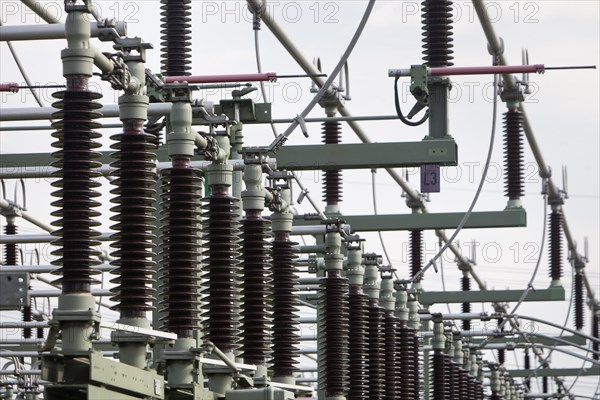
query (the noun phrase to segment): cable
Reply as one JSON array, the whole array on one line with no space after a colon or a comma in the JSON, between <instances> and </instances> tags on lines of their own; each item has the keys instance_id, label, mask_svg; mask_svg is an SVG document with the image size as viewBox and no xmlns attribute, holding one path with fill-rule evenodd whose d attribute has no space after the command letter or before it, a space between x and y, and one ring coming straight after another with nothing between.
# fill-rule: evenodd
<instances>
[{"instance_id":1,"label":"cable","mask_svg":"<svg viewBox=\"0 0 600 400\"><path fill-rule=\"evenodd\" d=\"M372 184L372 194L374 214L376 216L378 215L376 195L376 181L375 177L377 172L375 168L371 170L372 176L371 182ZM387 261L390 266L393 264L390 257L383 239L381 231L377 231L382 248Z\"/></svg>"},{"instance_id":2,"label":"cable","mask_svg":"<svg viewBox=\"0 0 600 400\"><path fill-rule=\"evenodd\" d=\"M257 71L259 74L262 73L262 68L260 52L259 39L259 34L260 30L256 29L254 32L255 55L256 57ZM265 86L263 80L258 83L260 84L261 94L264 102L268 102L266 94ZM277 138L278 134L274 123L271 120L270 124L274 137Z\"/></svg>"},{"instance_id":3,"label":"cable","mask_svg":"<svg viewBox=\"0 0 600 400\"><path fill-rule=\"evenodd\" d=\"M539 255L533 272L526 289L525 289L518 302L513 309L510 314L515 314L518 309L533 288L533 283L535 279L541 263L543 251L545 243L547 224L547 210L548 206L547 201L547 195L544 195L543 198L544 205L543 210L544 215L543 218L543 222L542 237L540 247ZM509 321L506 317L498 327L500 329Z\"/></svg>"},{"instance_id":4,"label":"cable","mask_svg":"<svg viewBox=\"0 0 600 400\"><path fill-rule=\"evenodd\" d=\"M428 120L430 112L427 109L421 120L414 122L408 120L403 114L401 110L399 98L398 84L399 76L395 77L394 85L395 107L399 119L405 124L412 127L420 126L421 125Z\"/></svg>"},{"instance_id":5,"label":"cable","mask_svg":"<svg viewBox=\"0 0 600 400\"><path fill-rule=\"evenodd\" d=\"M34 86L28 76L11 42L7 41L6 43L20 72L36 101L40 107L44 107L43 103L39 97L35 89L33 88ZM3 26L2 22L0 22L0 26Z\"/></svg>"},{"instance_id":6,"label":"cable","mask_svg":"<svg viewBox=\"0 0 600 400\"><path fill-rule=\"evenodd\" d=\"M270 146L270 150L274 150L280 146L285 141L304 119L321 99L329 89L331 85L341 71L359 39L366 25L376 1L377 0L369 0L369 2L363 16L355 33L347 48L336 66L324 84L302 112L294 121L283 134L278 136Z\"/></svg>"},{"instance_id":7,"label":"cable","mask_svg":"<svg viewBox=\"0 0 600 400\"><path fill-rule=\"evenodd\" d=\"M493 87L494 89L492 123L490 141L486 161L480 182L479 183L477 190L469 208L452 235L447 241L443 247L427 264L421 271L411 278L411 282L414 282L428 270L453 242L460 232L468 220L477 202L486 179L488 170L491 162L491 157L493 152L496 128L497 110L497 94L498 76L494 75Z\"/></svg>"}]
</instances>

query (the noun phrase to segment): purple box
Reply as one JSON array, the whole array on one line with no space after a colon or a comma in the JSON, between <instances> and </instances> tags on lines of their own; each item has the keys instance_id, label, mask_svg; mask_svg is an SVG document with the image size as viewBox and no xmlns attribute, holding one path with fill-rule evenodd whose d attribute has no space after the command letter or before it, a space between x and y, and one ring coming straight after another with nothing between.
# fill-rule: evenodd
<instances>
[{"instance_id":1,"label":"purple box","mask_svg":"<svg viewBox=\"0 0 600 400\"><path fill-rule=\"evenodd\" d=\"M440 193L440 183L441 177L440 170L440 166L436 164L425 164L420 167L421 177L421 193Z\"/></svg>"}]
</instances>

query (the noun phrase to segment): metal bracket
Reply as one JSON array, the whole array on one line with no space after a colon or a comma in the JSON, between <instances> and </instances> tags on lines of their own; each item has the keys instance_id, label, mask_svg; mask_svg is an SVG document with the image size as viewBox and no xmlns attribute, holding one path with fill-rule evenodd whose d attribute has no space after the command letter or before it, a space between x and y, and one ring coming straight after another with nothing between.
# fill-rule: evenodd
<instances>
[{"instance_id":1,"label":"metal bracket","mask_svg":"<svg viewBox=\"0 0 600 400\"><path fill-rule=\"evenodd\" d=\"M182 83L162 84L163 95L166 102L192 102L192 89L187 82Z\"/></svg>"},{"instance_id":2,"label":"metal bracket","mask_svg":"<svg viewBox=\"0 0 600 400\"><path fill-rule=\"evenodd\" d=\"M90 13L91 11L91 0L82 0L80 1L84 4L77 4L79 0L65 0L64 3L64 8L66 12L79 11Z\"/></svg>"},{"instance_id":3,"label":"metal bracket","mask_svg":"<svg viewBox=\"0 0 600 400\"><path fill-rule=\"evenodd\" d=\"M142 39L138 37L132 38L121 38L119 37L115 39L115 43L113 46L114 49L123 52L123 57L124 61L133 61L146 62L146 50L155 48L151 43L145 43ZM138 53L137 55L130 54L134 51Z\"/></svg>"},{"instance_id":4,"label":"metal bracket","mask_svg":"<svg viewBox=\"0 0 600 400\"><path fill-rule=\"evenodd\" d=\"M410 71L411 75L411 79L410 92L414 96L418 103L422 104L423 106L427 106L429 102L428 75L428 68L423 65L412 65Z\"/></svg>"},{"instance_id":5,"label":"metal bracket","mask_svg":"<svg viewBox=\"0 0 600 400\"><path fill-rule=\"evenodd\" d=\"M22 307L31 305L28 291L29 285L29 273L20 273L0 272L0 310L20 310Z\"/></svg>"}]
</instances>

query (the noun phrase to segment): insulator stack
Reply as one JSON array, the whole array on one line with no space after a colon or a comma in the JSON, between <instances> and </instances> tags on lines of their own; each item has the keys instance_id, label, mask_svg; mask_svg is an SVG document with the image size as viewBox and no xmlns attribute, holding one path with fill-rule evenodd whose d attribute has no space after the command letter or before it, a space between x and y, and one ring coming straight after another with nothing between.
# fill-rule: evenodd
<instances>
[{"instance_id":1,"label":"insulator stack","mask_svg":"<svg viewBox=\"0 0 600 400\"><path fill-rule=\"evenodd\" d=\"M496 392L492 392L490 399L491 400L503 400L503 396L502 396Z\"/></svg>"},{"instance_id":2,"label":"insulator stack","mask_svg":"<svg viewBox=\"0 0 600 400\"><path fill-rule=\"evenodd\" d=\"M469 391L470 385L469 387L470 378L467 372L459 366L458 367L460 375L460 399L470 399L469 395Z\"/></svg>"},{"instance_id":3,"label":"insulator stack","mask_svg":"<svg viewBox=\"0 0 600 400\"><path fill-rule=\"evenodd\" d=\"M347 396L347 400L364 400L368 399L369 388L367 359L368 355L368 351L367 332L368 332L367 315L368 300L366 295L362 293L359 285L350 285L349 302L349 338L348 343L350 351L349 356L349 388Z\"/></svg>"},{"instance_id":4,"label":"insulator stack","mask_svg":"<svg viewBox=\"0 0 600 400\"><path fill-rule=\"evenodd\" d=\"M386 378L385 351L385 343L383 321L383 309L375 302L371 298L368 309L368 349L369 359L368 357L369 371L369 400L383 400Z\"/></svg>"},{"instance_id":5,"label":"insulator stack","mask_svg":"<svg viewBox=\"0 0 600 400\"><path fill-rule=\"evenodd\" d=\"M591 327L591 335L598 340L600 337L600 322L598 317L596 314L597 311L595 311L592 316ZM592 343L592 349L595 353L592 354L593 359L597 361L600 359L600 355L598 353L600 350L600 342L596 341Z\"/></svg>"},{"instance_id":6,"label":"insulator stack","mask_svg":"<svg viewBox=\"0 0 600 400\"><path fill-rule=\"evenodd\" d=\"M165 306L161 311L165 313L162 328L171 332L176 333L183 338L193 338L193 330L197 329L201 321L200 308L200 289L199 260L200 254L198 237L201 231L200 217L201 212L198 206L201 199L202 180L199 171L182 165L175 164L173 168L162 171L161 202L161 282L161 304Z\"/></svg>"},{"instance_id":7,"label":"insulator stack","mask_svg":"<svg viewBox=\"0 0 600 400\"><path fill-rule=\"evenodd\" d=\"M414 277L421 271L423 263L423 231L419 230L410 231L410 248L409 263L411 270L411 277L415 278ZM419 282L423 279L420 277L415 281Z\"/></svg>"},{"instance_id":8,"label":"insulator stack","mask_svg":"<svg viewBox=\"0 0 600 400\"><path fill-rule=\"evenodd\" d=\"M399 400L401 391L400 384L401 368L398 355L401 350L396 339L399 335L400 326L399 326L400 320L394 315L393 311L385 311L384 319L385 353L384 357L386 369L386 379L384 393L384 398L387 400Z\"/></svg>"},{"instance_id":9,"label":"insulator stack","mask_svg":"<svg viewBox=\"0 0 600 400\"><path fill-rule=\"evenodd\" d=\"M4 263L7 265L18 265L18 251L16 243L8 243L4 245ZM17 235L18 229L14 222L8 219L4 228L4 233L7 235Z\"/></svg>"},{"instance_id":10,"label":"insulator stack","mask_svg":"<svg viewBox=\"0 0 600 400\"><path fill-rule=\"evenodd\" d=\"M583 277L580 273L576 273L574 279L574 312L574 316L575 328L580 331L584 325L584 309L585 305L584 296L584 286Z\"/></svg>"},{"instance_id":11,"label":"insulator stack","mask_svg":"<svg viewBox=\"0 0 600 400\"><path fill-rule=\"evenodd\" d=\"M323 172L323 201L328 205L338 205L342 198L342 170L328 170ZM336 121L325 121L322 125L322 142L325 144L337 144L341 143L341 123Z\"/></svg>"},{"instance_id":12,"label":"insulator stack","mask_svg":"<svg viewBox=\"0 0 600 400\"><path fill-rule=\"evenodd\" d=\"M416 399L420 398L421 394L421 383L424 378L422 368L423 363L422 360L422 354L421 350L422 343L422 339L417 333L416 329L410 329L412 337L412 353L412 375L414 378L412 384L412 398Z\"/></svg>"},{"instance_id":13,"label":"insulator stack","mask_svg":"<svg viewBox=\"0 0 600 400\"><path fill-rule=\"evenodd\" d=\"M8 243L4 245L4 265L17 265L19 261L17 243ZM13 220L7 218L6 224L4 227L4 233L7 235L15 235L18 233L18 229ZM25 322L31 322L31 306L24 306L22 309L22 320ZM22 333L25 339L31 338L31 328L23 328Z\"/></svg>"},{"instance_id":14,"label":"insulator stack","mask_svg":"<svg viewBox=\"0 0 600 400\"><path fill-rule=\"evenodd\" d=\"M426 0L421 3L422 7L423 51L423 60L428 67L443 67L452 66L453 55L452 8L452 0Z\"/></svg>"},{"instance_id":15,"label":"insulator stack","mask_svg":"<svg viewBox=\"0 0 600 400\"><path fill-rule=\"evenodd\" d=\"M531 368L531 362L530 358L529 351L528 349L525 349L524 358L524 369L526 370L530 370ZM528 392L530 391L531 387L530 379L529 378L525 380L524 384Z\"/></svg>"},{"instance_id":16,"label":"insulator stack","mask_svg":"<svg viewBox=\"0 0 600 400\"><path fill-rule=\"evenodd\" d=\"M446 373L446 358L441 350L435 350L432 359L431 366L432 364L431 378L432 390L430 398L433 400L451 400L450 393L448 389L448 379L450 378Z\"/></svg>"},{"instance_id":17,"label":"insulator stack","mask_svg":"<svg viewBox=\"0 0 600 400\"><path fill-rule=\"evenodd\" d=\"M497 353L498 363L500 365L504 365L505 361L505 349L498 349Z\"/></svg>"},{"instance_id":18,"label":"insulator stack","mask_svg":"<svg viewBox=\"0 0 600 400\"><path fill-rule=\"evenodd\" d=\"M475 378L469 375L468 378L468 393L467 397L464 398L467 399L472 399L476 400L478 398L477 395L477 383Z\"/></svg>"},{"instance_id":19,"label":"insulator stack","mask_svg":"<svg viewBox=\"0 0 600 400\"><path fill-rule=\"evenodd\" d=\"M446 355L444 357L444 367L446 378L446 389L449 396L447 397L450 399L454 399L458 398L458 392L460 380L456 373L456 366L451 360L451 358Z\"/></svg>"},{"instance_id":20,"label":"insulator stack","mask_svg":"<svg viewBox=\"0 0 600 400\"><path fill-rule=\"evenodd\" d=\"M24 306L22 309L22 320L25 322L31 322L32 320L32 310L31 306ZM23 328L23 338L27 339L31 338L32 334L32 332L31 328Z\"/></svg>"},{"instance_id":21,"label":"insulator stack","mask_svg":"<svg viewBox=\"0 0 600 400\"><path fill-rule=\"evenodd\" d=\"M505 174L505 195L511 200L516 200L521 198L524 194L523 164L524 160L523 138L522 131L522 123L523 117L521 111L515 109L511 109L504 114L504 152Z\"/></svg>"},{"instance_id":22,"label":"insulator stack","mask_svg":"<svg viewBox=\"0 0 600 400\"><path fill-rule=\"evenodd\" d=\"M118 267L118 276L110 282L119 285L112 290L118 294L111 299L117 303L114 309L119 310L122 317L144 317L146 312L153 309L154 291L152 287L155 264L152 259L154 247L153 242L154 236L152 232L155 220L153 216L155 191L152 187L156 181L152 136L143 132L143 120L124 121L124 130L122 134L115 135L110 139L118 141L110 147L117 150L113 155L116 160L110 165L116 169L113 173L115 179L111 182L117 187L110 192L117 196L111 201L117 205L110 210L117 214L110 219L118 223L110 227L117 232L112 238L116 240L112 246L117 249L112 255L115 259L111 264Z\"/></svg>"},{"instance_id":23,"label":"insulator stack","mask_svg":"<svg viewBox=\"0 0 600 400\"><path fill-rule=\"evenodd\" d=\"M347 279L341 276L341 271L327 271L328 276L321 283L322 293L321 301L325 314L325 330L324 334L325 342L325 357L326 361L325 370L326 379L325 386L326 397L344 396L348 389L348 288Z\"/></svg>"},{"instance_id":24,"label":"insulator stack","mask_svg":"<svg viewBox=\"0 0 600 400\"><path fill-rule=\"evenodd\" d=\"M232 352L238 347L239 323L237 308L238 298L237 294L238 290L237 283L240 267L238 261L239 247L238 243L239 231L237 199L230 196L228 186L222 185L211 185L211 195L203 200L203 214L204 264L206 273L203 277L206 283L206 288L203 292L206 310L204 314L204 337L209 340L225 353Z\"/></svg>"},{"instance_id":25,"label":"insulator stack","mask_svg":"<svg viewBox=\"0 0 600 400\"><path fill-rule=\"evenodd\" d=\"M80 75L67 76L67 89L52 95L59 100L52 105L61 110L52 114L52 118L60 120L51 125L58 130L51 135L58 140L51 145L59 150L51 155L58 159L51 164L59 170L52 175L59 179L51 184L59 189L51 194L59 199L51 204L59 209L51 214L60 219L52 224L61 228L51 233L59 238L52 243L59 248L51 253L61 258L52 262L61 268L53 273L62 276L56 281L62 285L62 293L90 293L91 285L98 282L91 276L97 273L92 267L99 264L97 260L99 241L95 239L100 233L92 229L100 224L93 219L101 214L93 209L101 205L94 199L101 195L93 189L101 185L97 180L100 175L97 170L102 164L95 160L101 155L94 150L101 146L95 140L101 135L94 131L102 125L92 121L102 115L96 111L102 106L93 100L99 99L101 95L88 90L88 78Z\"/></svg>"},{"instance_id":26,"label":"insulator stack","mask_svg":"<svg viewBox=\"0 0 600 400\"><path fill-rule=\"evenodd\" d=\"M400 327L398 337L398 352L400 355L399 377L400 375L400 399L410 399L417 398L416 395L415 385L418 384L419 375L418 366L418 359L415 359L414 344L414 330L404 325Z\"/></svg>"},{"instance_id":27,"label":"insulator stack","mask_svg":"<svg viewBox=\"0 0 600 400\"><path fill-rule=\"evenodd\" d=\"M562 275L562 213L558 210L553 210L549 217L549 247L550 255L549 259L550 275L553 281L561 279Z\"/></svg>"},{"instance_id":28,"label":"insulator stack","mask_svg":"<svg viewBox=\"0 0 600 400\"><path fill-rule=\"evenodd\" d=\"M297 321L298 313L299 298L295 291L294 285L298 282L296 263L297 257L295 247L297 243L290 241L288 232L275 232L272 245L273 253L273 327L272 368L274 377L291 377L298 370L296 366L298 353L299 336L298 335L299 325Z\"/></svg>"},{"instance_id":29,"label":"insulator stack","mask_svg":"<svg viewBox=\"0 0 600 400\"><path fill-rule=\"evenodd\" d=\"M477 380L476 385L477 387L476 392L477 390L477 395L476 400L483 400L484 398L484 389L483 384L481 381Z\"/></svg>"},{"instance_id":30,"label":"insulator stack","mask_svg":"<svg viewBox=\"0 0 600 400\"><path fill-rule=\"evenodd\" d=\"M265 365L270 354L270 344L272 339L270 334L271 326L271 303L270 294L272 290L272 280L269 268L271 261L271 246L269 241L270 223L262 218L261 211L247 211L246 216L242 223L242 254L241 258L243 279L242 290L243 297L242 310L242 341L241 352L245 363L259 365Z\"/></svg>"},{"instance_id":31,"label":"insulator stack","mask_svg":"<svg viewBox=\"0 0 600 400\"><path fill-rule=\"evenodd\" d=\"M542 379L542 393L546 393L545 394L549 392L548 377L546 376L545 375Z\"/></svg>"},{"instance_id":32,"label":"insulator stack","mask_svg":"<svg viewBox=\"0 0 600 400\"><path fill-rule=\"evenodd\" d=\"M169 76L177 76L190 75L191 63L191 0L161 0L161 70L164 75Z\"/></svg>"},{"instance_id":33,"label":"insulator stack","mask_svg":"<svg viewBox=\"0 0 600 400\"><path fill-rule=\"evenodd\" d=\"M463 292L467 292L471 290L471 278L467 275L463 275L461 279L461 289ZM471 313L471 303L465 301L462 305L462 313ZM468 318L462 321L462 329L465 331L469 331L471 328L471 322Z\"/></svg>"}]
</instances>

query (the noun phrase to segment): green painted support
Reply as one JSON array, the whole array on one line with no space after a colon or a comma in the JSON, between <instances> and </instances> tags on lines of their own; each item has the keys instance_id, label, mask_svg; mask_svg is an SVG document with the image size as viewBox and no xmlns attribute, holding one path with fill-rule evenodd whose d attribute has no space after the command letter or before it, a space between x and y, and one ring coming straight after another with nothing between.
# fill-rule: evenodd
<instances>
[{"instance_id":1,"label":"green painted support","mask_svg":"<svg viewBox=\"0 0 600 400\"><path fill-rule=\"evenodd\" d=\"M356 215L340 216L340 218L350 225L353 232L388 231L440 229L455 229L463 218L465 213L434 213L423 214L419 213L379 215ZM527 215L525 210L521 208L515 208L502 211L473 212L463 227L467 229L486 228L519 227L526 227ZM294 226L314 225L314 221L304 221L299 215L294 221Z\"/></svg>"},{"instance_id":2,"label":"green painted support","mask_svg":"<svg viewBox=\"0 0 600 400\"><path fill-rule=\"evenodd\" d=\"M519 301L525 290L488 290L486 291L472 291L468 292L458 291L436 292L424 292L419 295L420 304L427 305L449 303L462 303L467 302L474 303L497 302L515 302ZM560 286L556 286L529 292L524 301L561 301L565 300L565 292L564 288Z\"/></svg>"},{"instance_id":3,"label":"green painted support","mask_svg":"<svg viewBox=\"0 0 600 400\"><path fill-rule=\"evenodd\" d=\"M457 145L453 139L425 140L418 142L386 143L318 145L285 146L275 154L270 155L277 160L278 168L293 170L362 169L408 167L413 167L429 163L447 166L457 165ZM15 169L31 167L45 167L50 165L54 160L49 153L31 153L27 154L3 154L0 161L0 168L6 168ZM158 161L169 161L168 154L165 147L157 151ZM113 161L110 157L111 152L103 152L98 161L107 164Z\"/></svg>"},{"instance_id":4,"label":"green painted support","mask_svg":"<svg viewBox=\"0 0 600 400\"><path fill-rule=\"evenodd\" d=\"M496 338L476 339L471 340L474 345L478 345L485 341L485 342L490 344L507 343L519 344L524 343L529 343L540 344L548 346L569 346L564 342L567 342L571 345L586 346L587 342L584 337L575 335L558 337L559 340L554 340L551 338L546 338L529 335L526 339L521 336L500 337ZM477 325L473 325L476 321L472 321L472 329L478 329ZM492 334L494 330L490 330L490 334ZM495 329L495 321L493 329Z\"/></svg>"},{"instance_id":5,"label":"green painted support","mask_svg":"<svg viewBox=\"0 0 600 400\"><path fill-rule=\"evenodd\" d=\"M592 366L582 370L578 368L560 368L538 369L537 371L531 370L508 370L509 374L514 377L520 378L537 376L538 377L555 377L578 376L600 376L600 366Z\"/></svg>"},{"instance_id":6,"label":"green painted support","mask_svg":"<svg viewBox=\"0 0 600 400\"><path fill-rule=\"evenodd\" d=\"M424 164L438 164L444 166L456 166L458 158L456 142L452 139L440 139L436 140L425 140L418 142L348 144L284 146L276 153L270 156L276 158L278 167L282 169L297 170L361 169L408 167L415 167Z\"/></svg>"}]
</instances>

